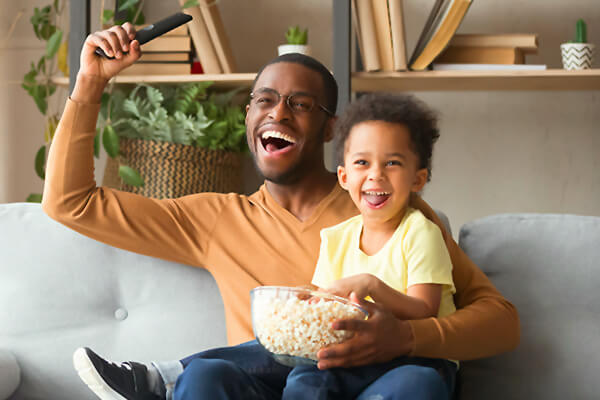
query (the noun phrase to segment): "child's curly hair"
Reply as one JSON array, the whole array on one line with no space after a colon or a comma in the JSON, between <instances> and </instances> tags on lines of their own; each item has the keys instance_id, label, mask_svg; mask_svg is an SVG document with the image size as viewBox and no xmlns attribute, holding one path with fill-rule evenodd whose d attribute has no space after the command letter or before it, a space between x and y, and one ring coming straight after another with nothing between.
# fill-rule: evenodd
<instances>
[{"instance_id":1,"label":"child's curly hair","mask_svg":"<svg viewBox=\"0 0 600 400\"><path fill-rule=\"evenodd\" d=\"M377 94L368 94L360 97L348 105L338 119L335 126L336 148L336 158L343 165L348 136L355 125L368 121L382 121L390 123L405 125L409 131L413 149L419 160L419 169L427 168L429 181L431 174L431 161L434 144L439 137L439 131L437 125L437 114L422 102L414 97L407 95Z\"/></svg>"}]
</instances>

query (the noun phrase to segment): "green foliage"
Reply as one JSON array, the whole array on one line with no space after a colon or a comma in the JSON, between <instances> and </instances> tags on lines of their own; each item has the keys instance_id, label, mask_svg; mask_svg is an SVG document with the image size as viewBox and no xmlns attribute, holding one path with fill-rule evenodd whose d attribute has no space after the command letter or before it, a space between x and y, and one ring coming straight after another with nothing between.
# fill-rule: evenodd
<instances>
[{"instance_id":1,"label":"green foliage","mask_svg":"<svg viewBox=\"0 0 600 400\"><path fill-rule=\"evenodd\" d=\"M115 14L114 10L110 9L104 9L102 12L102 24L113 24L120 25L126 22L130 22L136 25L141 25L145 23L145 18L142 11L141 12L142 2L139 0L126 0L120 4L118 10L119 12L126 11L124 18L120 19L114 19Z\"/></svg>"},{"instance_id":2,"label":"green foliage","mask_svg":"<svg viewBox=\"0 0 600 400\"><path fill-rule=\"evenodd\" d=\"M41 203L42 201L42 194L34 193L35 194L31 194L27 197L26 202L37 203Z\"/></svg>"},{"instance_id":3,"label":"green foliage","mask_svg":"<svg viewBox=\"0 0 600 400\"><path fill-rule=\"evenodd\" d=\"M575 43L587 43L587 26L584 20L583 19L579 19L576 23L576 32Z\"/></svg>"},{"instance_id":4,"label":"green foliage","mask_svg":"<svg viewBox=\"0 0 600 400\"><path fill-rule=\"evenodd\" d=\"M114 132L118 137L163 141L188 145L194 145L210 149L240 152L246 151L244 115L242 106L232 104L232 98L240 89L224 93L207 93L212 81L174 86L163 86L155 87L140 83L126 96L119 90L114 91L110 102L102 102L99 122L100 126L108 124L114 128ZM114 149L107 149L107 141L103 138L104 146L110 156Z\"/></svg>"},{"instance_id":5,"label":"green foliage","mask_svg":"<svg viewBox=\"0 0 600 400\"><path fill-rule=\"evenodd\" d=\"M182 9L190 8L191 7L197 6L199 5L198 0L188 0L183 4Z\"/></svg>"},{"instance_id":6,"label":"green foliage","mask_svg":"<svg viewBox=\"0 0 600 400\"><path fill-rule=\"evenodd\" d=\"M41 8L35 7L30 20L34 33L38 39L45 42L45 53L35 62L31 62L29 71L24 76L21 86L32 98L40 112L45 117L44 144L36 153L34 161L34 170L41 179L45 179L45 172L46 150L52 139L58 116L49 112L48 102L50 97L56 92L56 85L51 82L51 78L56 72L55 58L63 40L63 32L56 24L61 4L61 0L53 0L51 4ZM41 194L31 194L26 201L41 202Z\"/></svg>"},{"instance_id":7,"label":"green foliage","mask_svg":"<svg viewBox=\"0 0 600 400\"><path fill-rule=\"evenodd\" d=\"M301 30L298 25L294 26L290 26L285 34L286 42L288 44L302 45L306 45L307 41L308 29Z\"/></svg>"},{"instance_id":8,"label":"green foliage","mask_svg":"<svg viewBox=\"0 0 600 400\"><path fill-rule=\"evenodd\" d=\"M138 172L130 167L125 165L120 165L118 173L121 178L126 184L137 187L142 187L146 184L143 179Z\"/></svg>"}]
</instances>

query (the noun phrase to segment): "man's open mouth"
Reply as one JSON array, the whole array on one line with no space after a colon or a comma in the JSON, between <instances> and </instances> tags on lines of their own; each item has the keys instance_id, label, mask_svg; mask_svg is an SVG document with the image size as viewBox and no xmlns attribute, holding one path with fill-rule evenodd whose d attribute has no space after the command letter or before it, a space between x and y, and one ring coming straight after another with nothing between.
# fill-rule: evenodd
<instances>
[{"instance_id":1,"label":"man's open mouth","mask_svg":"<svg viewBox=\"0 0 600 400\"><path fill-rule=\"evenodd\" d=\"M267 131L262 134L260 138L262 146L266 151L270 153L279 151L294 145L296 141L293 137L277 131Z\"/></svg>"}]
</instances>

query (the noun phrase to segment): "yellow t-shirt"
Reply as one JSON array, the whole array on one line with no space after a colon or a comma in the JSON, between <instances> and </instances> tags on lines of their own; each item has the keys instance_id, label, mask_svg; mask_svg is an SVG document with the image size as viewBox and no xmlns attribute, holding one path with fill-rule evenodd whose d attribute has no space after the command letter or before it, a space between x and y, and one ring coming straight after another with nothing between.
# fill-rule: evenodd
<instances>
[{"instance_id":1,"label":"yellow t-shirt","mask_svg":"<svg viewBox=\"0 0 600 400\"><path fill-rule=\"evenodd\" d=\"M439 228L419 211L409 208L393 235L375 255L368 256L360 248L360 240L363 224L362 216L358 215L334 226L320 230L321 242L319 257L312 283L320 287L327 287L335 280L362 273L371 273L389 286L406 295L408 287L417 284L439 284L443 285L438 317L449 315L456 311L453 299L455 288L452 278L452 263L446 246Z\"/></svg>"}]
</instances>

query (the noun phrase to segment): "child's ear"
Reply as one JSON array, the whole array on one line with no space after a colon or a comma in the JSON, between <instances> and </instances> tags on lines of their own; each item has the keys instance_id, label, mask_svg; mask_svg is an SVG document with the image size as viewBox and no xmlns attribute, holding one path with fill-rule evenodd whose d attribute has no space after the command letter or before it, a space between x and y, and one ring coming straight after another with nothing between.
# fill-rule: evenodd
<instances>
[{"instance_id":1,"label":"child's ear","mask_svg":"<svg viewBox=\"0 0 600 400\"><path fill-rule=\"evenodd\" d=\"M417 170L415 176L415 178L411 191L417 193L421 191L425 185L427 181L428 176L428 172L426 168L422 168L424 169Z\"/></svg>"},{"instance_id":2,"label":"child's ear","mask_svg":"<svg viewBox=\"0 0 600 400\"><path fill-rule=\"evenodd\" d=\"M340 185L343 189L347 190L347 175L344 166L341 165L337 167L337 172L338 180Z\"/></svg>"}]
</instances>

